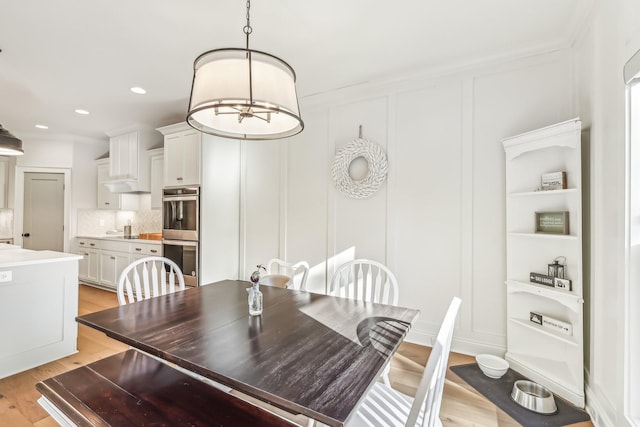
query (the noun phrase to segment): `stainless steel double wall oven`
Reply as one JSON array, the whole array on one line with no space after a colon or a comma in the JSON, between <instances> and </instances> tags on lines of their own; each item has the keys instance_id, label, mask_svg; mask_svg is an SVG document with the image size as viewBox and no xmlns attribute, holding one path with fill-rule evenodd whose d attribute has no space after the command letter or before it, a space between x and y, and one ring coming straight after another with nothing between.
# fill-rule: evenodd
<instances>
[{"instance_id":1,"label":"stainless steel double wall oven","mask_svg":"<svg viewBox=\"0 0 640 427\"><path fill-rule=\"evenodd\" d=\"M200 196L199 187L195 186L168 188L163 189L163 205L162 209L163 219L163 252L164 256L176 262L181 269L185 278L185 283L189 286L199 286L199 267L200 209Z\"/></svg>"}]
</instances>

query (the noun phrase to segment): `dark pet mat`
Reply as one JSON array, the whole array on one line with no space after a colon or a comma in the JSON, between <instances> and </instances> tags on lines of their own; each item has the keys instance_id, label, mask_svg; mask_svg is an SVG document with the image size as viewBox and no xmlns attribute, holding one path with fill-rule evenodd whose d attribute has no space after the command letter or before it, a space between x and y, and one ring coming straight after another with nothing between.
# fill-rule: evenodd
<instances>
[{"instance_id":1,"label":"dark pet mat","mask_svg":"<svg viewBox=\"0 0 640 427\"><path fill-rule=\"evenodd\" d=\"M517 380L528 379L511 369L500 379L492 379L484 375L476 363L454 366L449 368L480 393L525 427L554 427L563 426L590 420L588 413L555 396L555 400L558 410L555 414L549 415L539 414L524 408L511 399L512 384Z\"/></svg>"}]
</instances>

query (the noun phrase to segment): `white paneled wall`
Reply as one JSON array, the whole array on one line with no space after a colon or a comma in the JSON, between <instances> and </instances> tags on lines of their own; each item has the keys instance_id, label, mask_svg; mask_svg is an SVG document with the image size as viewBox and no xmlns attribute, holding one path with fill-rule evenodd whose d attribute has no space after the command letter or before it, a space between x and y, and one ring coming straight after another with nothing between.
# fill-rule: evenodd
<instances>
[{"instance_id":1,"label":"white paneled wall","mask_svg":"<svg viewBox=\"0 0 640 427\"><path fill-rule=\"evenodd\" d=\"M399 304L407 306L421 305L422 313L413 331L435 331L453 296L462 295L461 247L463 243L461 197L464 178L462 171L463 121L463 84L459 81L397 93L396 101L396 125L389 156L393 169L389 181L389 228L390 243L387 264L395 272L402 287Z\"/></svg>"},{"instance_id":2,"label":"white paneled wall","mask_svg":"<svg viewBox=\"0 0 640 427\"><path fill-rule=\"evenodd\" d=\"M245 277L255 265L277 255L291 261L306 260L312 265L307 288L323 293L337 264L359 256L385 262L399 277L400 304L421 310L421 314L408 339L429 344L452 296L463 297L462 313L456 333L456 350L473 353L482 351L503 352L506 342L504 178L504 155L500 139L575 116L572 59L566 51L436 77L432 76L344 90L301 101L305 130L299 135L285 141L266 143L245 143L245 232L243 236ZM364 136L385 148L389 163L389 179L377 194L363 200L350 199L333 188L330 170L336 150L357 137L360 124Z\"/></svg>"},{"instance_id":3,"label":"white paneled wall","mask_svg":"<svg viewBox=\"0 0 640 427\"><path fill-rule=\"evenodd\" d=\"M330 183L329 152L328 143L317 143L317 141L329 141L329 118L325 111L310 111L304 118L306 127L300 137L287 144L287 168L286 193L287 197L286 216L285 258L291 261L306 260L311 266L307 283L307 289L313 292L325 292L327 248L328 200L328 190L332 184Z\"/></svg>"},{"instance_id":4,"label":"white paneled wall","mask_svg":"<svg viewBox=\"0 0 640 427\"><path fill-rule=\"evenodd\" d=\"M279 257L281 245L280 216L286 214L281 205L281 198L286 196L281 180L281 176L286 173L285 166L282 161L282 152L284 148L280 141L242 142L243 168L241 181L244 209L244 216L242 220L241 233L245 235L243 240L244 268L241 264L240 277L248 278L255 269L258 264L265 264L269 259Z\"/></svg>"}]
</instances>

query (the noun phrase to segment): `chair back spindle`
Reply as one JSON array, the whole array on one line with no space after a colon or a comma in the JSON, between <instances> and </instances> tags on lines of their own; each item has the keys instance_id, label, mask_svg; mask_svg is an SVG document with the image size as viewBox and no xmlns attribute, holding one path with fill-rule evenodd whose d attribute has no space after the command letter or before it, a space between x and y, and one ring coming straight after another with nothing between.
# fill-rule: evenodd
<instances>
[{"instance_id":1,"label":"chair back spindle","mask_svg":"<svg viewBox=\"0 0 640 427\"><path fill-rule=\"evenodd\" d=\"M261 278L261 283L268 285L297 289L302 290L306 290L306 282L308 277L310 266L306 261L301 261L294 263L289 263L280 259L274 258L268 261L266 265L266 275ZM287 276L290 279L287 281ZM300 279L297 278L301 275ZM298 282L297 284L293 282Z\"/></svg>"},{"instance_id":2,"label":"chair back spindle","mask_svg":"<svg viewBox=\"0 0 640 427\"><path fill-rule=\"evenodd\" d=\"M162 257L153 256L140 259L133 262L123 270L119 279L117 291L119 304L122 305L185 289L184 277L179 267L172 260Z\"/></svg>"},{"instance_id":3,"label":"chair back spindle","mask_svg":"<svg viewBox=\"0 0 640 427\"><path fill-rule=\"evenodd\" d=\"M387 267L380 263L375 261L363 259L358 259L346 263L338 268L332 278L329 293L336 296L352 299L377 303L396 305L398 304L399 292L397 281L394 275Z\"/></svg>"}]
</instances>

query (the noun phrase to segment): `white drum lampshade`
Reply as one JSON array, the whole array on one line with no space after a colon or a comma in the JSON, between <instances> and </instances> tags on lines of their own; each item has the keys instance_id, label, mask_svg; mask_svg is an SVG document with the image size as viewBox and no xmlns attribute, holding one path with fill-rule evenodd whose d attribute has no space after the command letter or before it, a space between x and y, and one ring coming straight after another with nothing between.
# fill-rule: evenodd
<instances>
[{"instance_id":1,"label":"white drum lampshade","mask_svg":"<svg viewBox=\"0 0 640 427\"><path fill-rule=\"evenodd\" d=\"M229 48L209 51L199 56L194 63L194 74L187 121L192 127L202 132L229 138L247 140L267 140L285 138L299 133L305 128L300 115L295 85L296 76L294 71L287 63L276 57L267 53L248 49Z\"/></svg>"}]
</instances>

